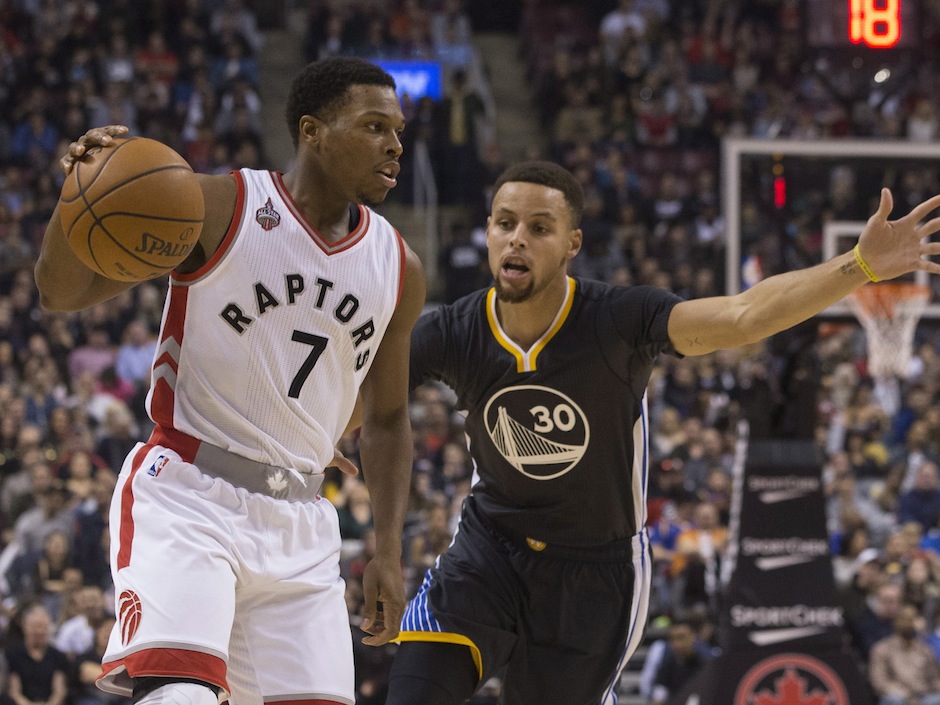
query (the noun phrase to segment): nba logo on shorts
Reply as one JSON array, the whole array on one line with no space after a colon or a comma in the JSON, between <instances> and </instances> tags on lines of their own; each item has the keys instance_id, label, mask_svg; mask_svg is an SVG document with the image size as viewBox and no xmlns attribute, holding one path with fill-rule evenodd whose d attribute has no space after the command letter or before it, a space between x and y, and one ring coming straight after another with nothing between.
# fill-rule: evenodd
<instances>
[{"instance_id":1,"label":"nba logo on shorts","mask_svg":"<svg viewBox=\"0 0 940 705\"><path fill-rule=\"evenodd\" d=\"M157 459L151 466L148 470L148 475L153 477L157 477L165 465L169 462L169 458L160 454Z\"/></svg>"}]
</instances>

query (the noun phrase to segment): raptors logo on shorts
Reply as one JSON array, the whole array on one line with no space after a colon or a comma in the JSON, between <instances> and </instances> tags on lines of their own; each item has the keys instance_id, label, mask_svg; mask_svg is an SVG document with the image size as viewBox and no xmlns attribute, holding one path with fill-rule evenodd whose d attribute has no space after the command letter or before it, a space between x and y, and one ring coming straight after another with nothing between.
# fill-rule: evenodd
<instances>
[{"instance_id":1,"label":"raptors logo on shorts","mask_svg":"<svg viewBox=\"0 0 940 705\"><path fill-rule=\"evenodd\" d=\"M138 629L141 620L142 612L141 602L136 593L130 590L125 590L120 594L119 601L119 620L121 628L122 643L126 646L130 643Z\"/></svg>"}]
</instances>

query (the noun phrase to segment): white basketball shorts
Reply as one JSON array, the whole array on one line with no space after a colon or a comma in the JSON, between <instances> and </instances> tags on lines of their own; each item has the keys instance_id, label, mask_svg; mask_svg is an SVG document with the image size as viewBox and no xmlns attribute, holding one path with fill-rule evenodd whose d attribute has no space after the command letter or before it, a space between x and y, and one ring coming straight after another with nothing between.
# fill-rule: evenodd
<instances>
[{"instance_id":1,"label":"white basketball shorts","mask_svg":"<svg viewBox=\"0 0 940 705\"><path fill-rule=\"evenodd\" d=\"M335 507L314 493L311 501L289 501L246 490L220 478L218 466L209 475L164 446L140 443L129 455L120 474L110 509L111 562L118 619L105 654L99 686L107 691L129 696L134 676L168 676L202 680L221 688L220 701L230 698L233 705L259 705L266 702L355 704L351 634L339 566L340 537Z\"/></svg>"}]
</instances>

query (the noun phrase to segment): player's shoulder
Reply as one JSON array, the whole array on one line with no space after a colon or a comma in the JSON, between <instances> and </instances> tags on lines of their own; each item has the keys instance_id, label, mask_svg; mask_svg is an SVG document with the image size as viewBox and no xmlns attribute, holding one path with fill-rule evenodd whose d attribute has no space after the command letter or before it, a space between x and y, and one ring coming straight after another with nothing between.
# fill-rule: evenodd
<instances>
[{"instance_id":1,"label":"player's shoulder","mask_svg":"<svg viewBox=\"0 0 940 705\"><path fill-rule=\"evenodd\" d=\"M485 316L486 299L489 289L481 289L457 299L450 303L429 303L422 314L420 320L426 324L441 325L449 329L470 328L475 320L482 320Z\"/></svg>"},{"instance_id":2,"label":"player's shoulder","mask_svg":"<svg viewBox=\"0 0 940 705\"><path fill-rule=\"evenodd\" d=\"M578 295L586 302L608 302L614 304L636 304L640 302L682 300L675 293L658 287L643 284L639 285L615 285L600 281L576 278Z\"/></svg>"},{"instance_id":3,"label":"player's shoulder","mask_svg":"<svg viewBox=\"0 0 940 705\"><path fill-rule=\"evenodd\" d=\"M446 312L449 317L457 319L481 315L485 314L486 301L491 288L485 288L470 293L459 298L453 302L442 306L442 312Z\"/></svg>"},{"instance_id":4,"label":"player's shoulder","mask_svg":"<svg viewBox=\"0 0 940 705\"><path fill-rule=\"evenodd\" d=\"M403 242L407 242L397 227L385 216L369 206L362 204L361 207L367 216L369 220L370 227L384 229L402 239Z\"/></svg>"},{"instance_id":5,"label":"player's shoulder","mask_svg":"<svg viewBox=\"0 0 940 705\"><path fill-rule=\"evenodd\" d=\"M202 190L205 204L205 216L203 228L200 237L200 245L204 253L204 261L208 260L216 251L221 243L233 220L238 200L238 186L234 173L226 174L196 174Z\"/></svg>"}]
</instances>

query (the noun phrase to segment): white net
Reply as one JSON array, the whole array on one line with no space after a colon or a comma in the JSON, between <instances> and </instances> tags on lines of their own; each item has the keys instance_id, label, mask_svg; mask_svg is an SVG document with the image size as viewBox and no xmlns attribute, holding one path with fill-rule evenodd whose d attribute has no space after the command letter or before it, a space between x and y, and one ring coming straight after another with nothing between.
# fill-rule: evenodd
<instances>
[{"instance_id":1,"label":"white net","mask_svg":"<svg viewBox=\"0 0 940 705\"><path fill-rule=\"evenodd\" d=\"M869 373L875 379L899 378L906 379L909 374L915 330L930 297L929 287L919 284L904 282L889 282L876 284L868 284L854 292L846 300L851 310L865 330Z\"/></svg>"}]
</instances>

